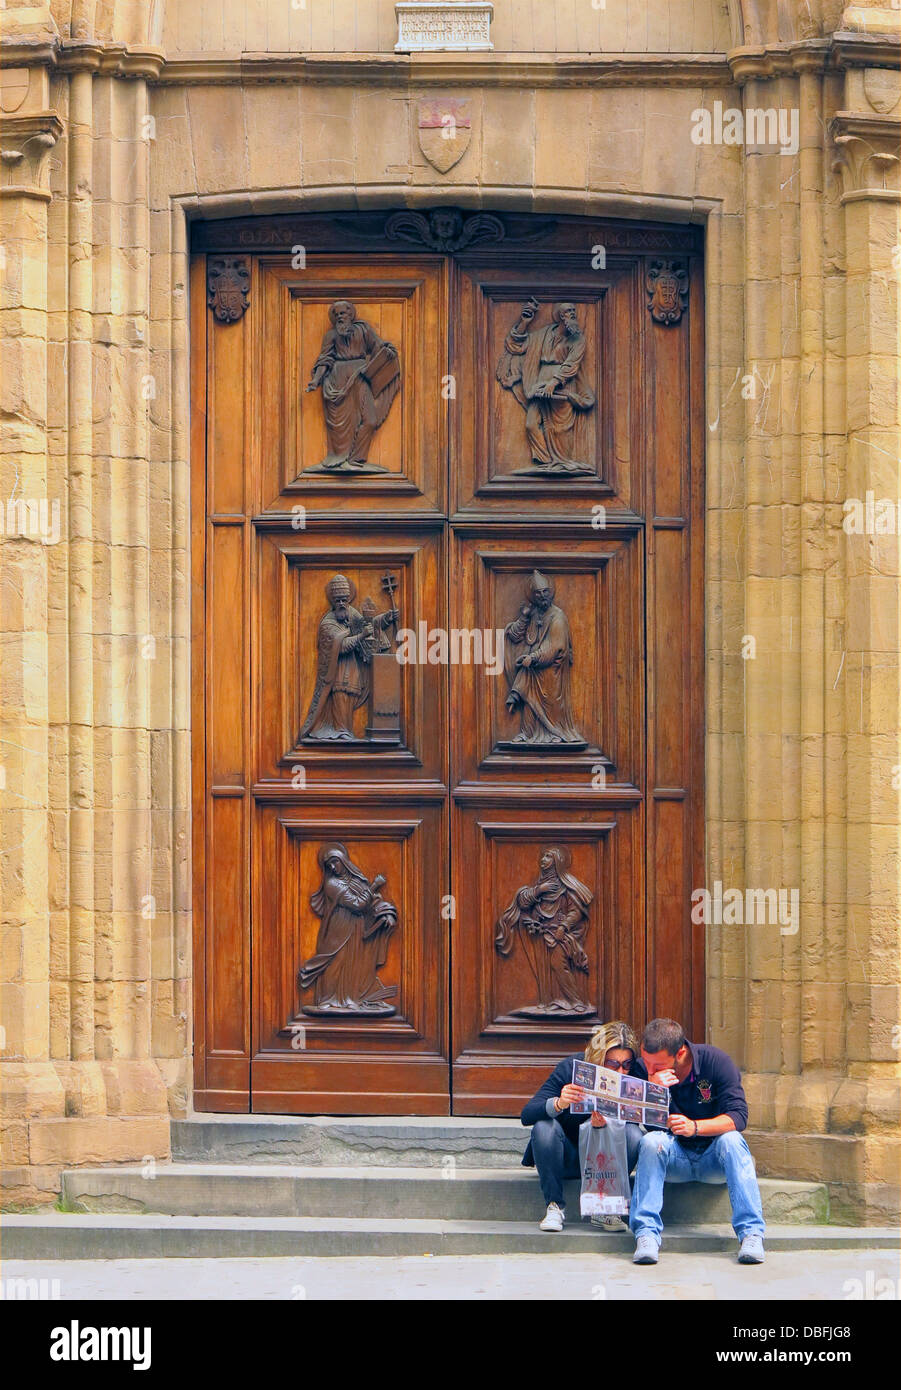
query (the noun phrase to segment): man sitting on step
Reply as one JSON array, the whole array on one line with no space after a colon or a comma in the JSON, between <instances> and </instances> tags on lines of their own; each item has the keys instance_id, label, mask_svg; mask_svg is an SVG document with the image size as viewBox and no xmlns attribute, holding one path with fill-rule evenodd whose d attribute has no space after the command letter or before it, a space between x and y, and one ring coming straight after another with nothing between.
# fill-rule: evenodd
<instances>
[{"instance_id":1,"label":"man sitting on step","mask_svg":"<svg viewBox=\"0 0 901 1390\"><path fill-rule=\"evenodd\" d=\"M640 1043L641 1060L634 1070L656 1084L670 1088L669 1132L651 1130L641 1137L629 1221L637 1246L632 1260L637 1264L656 1264L663 1230L661 1215L665 1182L727 1183L732 1210L732 1225L740 1241L739 1262L747 1265L763 1263L765 1225L753 1157L741 1133L747 1125L748 1109L738 1067L724 1051L712 1046L688 1042L681 1024L665 1018L649 1022Z\"/></svg>"},{"instance_id":2,"label":"man sitting on step","mask_svg":"<svg viewBox=\"0 0 901 1390\"><path fill-rule=\"evenodd\" d=\"M572 1084L573 1062L584 1061L627 1073L637 1064L637 1042L632 1029L622 1022L611 1022L594 1030L583 1055L575 1054L562 1060L521 1112L522 1124L533 1128L522 1162L523 1166L536 1166L547 1211L540 1225L541 1231L559 1233L564 1225L563 1179L580 1179L579 1128L589 1118L594 1125L607 1123L599 1113L573 1114L569 1107L583 1098L583 1089ZM634 1168L642 1131L637 1124L628 1123L625 1130L629 1171ZM626 1227L618 1216L592 1216L592 1224L609 1231L625 1231Z\"/></svg>"}]
</instances>

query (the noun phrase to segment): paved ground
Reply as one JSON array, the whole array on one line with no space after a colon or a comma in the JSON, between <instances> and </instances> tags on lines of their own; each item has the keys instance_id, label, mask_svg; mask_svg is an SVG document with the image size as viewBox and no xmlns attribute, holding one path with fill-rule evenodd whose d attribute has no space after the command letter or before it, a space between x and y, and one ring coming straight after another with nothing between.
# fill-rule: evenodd
<instances>
[{"instance_id":1,"label":"paved ground","mask_svg":"<svg viewBox=\"0 0 901 1390\"><path fill-rule=\"evenodd\" d=\"M439 1299L670 1299L827 1300L899 1298L901 1263L897 1252L869 1252L771 1253L763 1267L738 1267L733 1255L663 1255L657 1267L634 1268L629 1255L553 1255L320 1259L146 1259L103 1261L3 1261L2 1272L3 1297L21 1297L25 1291L9 1284L14 1279L46 1280L32 1292L62 1299L267 1299L416 1300Z\"/></svg>"}]
</instances>

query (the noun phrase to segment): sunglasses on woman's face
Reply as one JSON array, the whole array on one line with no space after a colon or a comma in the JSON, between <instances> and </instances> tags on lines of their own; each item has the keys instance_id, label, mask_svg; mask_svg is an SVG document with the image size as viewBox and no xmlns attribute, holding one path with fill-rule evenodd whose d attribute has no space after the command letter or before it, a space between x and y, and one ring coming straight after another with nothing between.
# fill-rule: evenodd
<instances>
[{"instance_id":1,"label":"sunglasses on woman's face","mask_svg":"<svg viewBox=\"0 0 901 1390\"><path fill-rule=\"evenodd\" d=\"M629 1067L630 1063L616 1060L606 1061L604 1064L607 1069L625 1070Z\"/></svg>"}]
</instances>

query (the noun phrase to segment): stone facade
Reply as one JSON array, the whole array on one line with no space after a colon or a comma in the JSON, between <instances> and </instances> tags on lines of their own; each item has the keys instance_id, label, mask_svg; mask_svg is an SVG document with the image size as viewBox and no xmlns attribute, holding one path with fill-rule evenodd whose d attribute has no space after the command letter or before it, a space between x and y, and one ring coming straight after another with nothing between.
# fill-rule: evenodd
<instances>
[{"instance_id":1,"label":"stone facade","mask_svg":"<svg viewBox=\"0 0 901 1390\"><path fill-rule=\"evenodd\" d=\"M2 913L4 1175L6 1204L54 1200L61 1165L168 1155L170 1118L190 1105L191 959L187 222L192 218L313 208L462 205L704 222L707 260L707 879L736 887L798 886L801 910L798 934L711 926L708 940L709 1036L742 1060L753 1110L752 1143L763 1171L828 1181L836 1211L876 1221L899 1213L899 935L901 884L898 532L850 535L843 527L845 499L898 499L899 11L889 1L845 8L834 0L606 0L495 0L490 53L397 55L394 0L316 0L272 6L237 0L37 0L2 10L2 538L0 546L0 909ZM428 164L417 144L417 103L440 90L469 97L473 138L447 174ZM713 142L753 109L785 115L782 144ZM711 143L696 143L699 110L711 114Z\"/></svg>"}]
</instances>

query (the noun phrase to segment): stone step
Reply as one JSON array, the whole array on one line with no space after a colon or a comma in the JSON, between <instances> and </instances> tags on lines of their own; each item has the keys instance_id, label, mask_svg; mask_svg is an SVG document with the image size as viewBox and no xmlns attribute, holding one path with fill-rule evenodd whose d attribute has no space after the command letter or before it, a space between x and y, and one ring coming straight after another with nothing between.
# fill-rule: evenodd
<instances>
[{"instance_id":1,"label":"stone step","mask_svg":"<svg viewBox=\"0 0 901 1390\"><path fill-rule=\"evenodd\" d=\"M535 1170L384 1167L343 1167L192 1163L71 1169L62 1175L64 1205L75 1212L133 1214L157 1212L171 1215L309 1217L491 1221L540 1220L544 1207ZM825 1185L761 1178L760 1186L766 1220L782 1224L821 1224L829 1220L828 1195ZM730 1223L731 1209L725 1185L689 1184L666 1186L663 1219L670 1224ZM565 1184L568 1212L578 1216L580 1186L574 1181Z\"/></svg>"},{"instance_id":2,"label":"stone step","mask_svg":"<svg viewBox=\"0 0 901 1390\"><path fill-rule=\"evenodd\" d=\"M480 1168L508 1167L520 1159L528 1141L528 1130L516 1119L489 1119L458 1117L363 1117L232 1115L196 1115L170 1123L173 1160L225 1163L257 1163L320 1165L440 1167L453 1157L457 1167Z\"/></svg>"},{"instance_id":3,"label":"stone step","mask_svg":"<svg viewBox=\"0 0 901 1390\"><path fill-rule=\"evenodd\" d=\"M323 1217L230 1217L147 1215L80 1215L54 1212L40 1215L6 1215L3 1222L3 1254L6 1259L76 1260L193 1257L274 1257L540 1254L544 1255L589 1253L626 1260L634 1249L631 1236L600 1233L585 1223L573 1222L558 1236L540 1232L534 1221L442 1221ZM881 1250L901 1248L899 1232L893 1228L776 1225L768 1228L767 1247L770 1251ZM737 1242L729 1226L673 1227L665 1233L663 1252L720 1252L734 1258Z\"/></svg>"}]
</instances>

